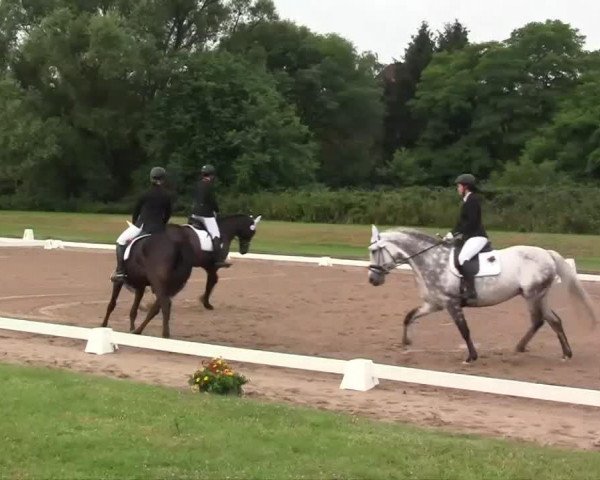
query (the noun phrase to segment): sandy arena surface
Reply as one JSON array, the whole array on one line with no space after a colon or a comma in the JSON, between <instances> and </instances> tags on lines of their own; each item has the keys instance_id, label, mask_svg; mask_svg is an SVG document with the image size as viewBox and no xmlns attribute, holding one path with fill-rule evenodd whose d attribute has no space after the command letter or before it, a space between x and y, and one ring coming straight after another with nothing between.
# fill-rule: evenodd
<instances>
[{"instance_id":1,"label":"sandy arena surface","mask_svg":"<svg viewBox=\"0 0 600 480\"><path fill-rule=\"evenodd\" d=\"M600 389L600 333L592 330L558 287L552 295L554 309L563 317L565 329L575 357L563 362L558 341L551 329L545 325L531 343L529 353L517 354L513 349L530 324L522 298L481 310L466 310L467 320L481 360L471 367L461 364L467 353L459 333L447 313L438 313L418 320L412 330L413 346L407 351L400 347L403 314L419 303L412 273L394 273L383 287L370 287L365 269L237 260L232 268L224 272L211 300L216 309L210 312L199 306L197 298L204 288L205 273L196 269L186 288L174 301L171 329L172 338L233 346L346 359L363 357L382 363L589 388ZM299 404L386 420L429 426L456 432L466 432L520 439L572 448L599 449L600 417L599 409L386 382L366 393L339 391L340 377L241 364L242 372L251 378L247 395L271 401ZM0 315L83 326L99 326L110 294L111 285L108 279L115 263L112 252L2 248L0 258L6 282L0 290ZM0 331L0 361L50 366L184 388L189 374L201 363L199 358L122 348L115 355L95 356L83 353L83 342ZM133 296L124 290L109 326L120 331L128 331L128 311ZM144 335L161 335L160 316L148 326ZM600 297L600 285L584 283L596 305Z\"/></svg>"}]
</instances>

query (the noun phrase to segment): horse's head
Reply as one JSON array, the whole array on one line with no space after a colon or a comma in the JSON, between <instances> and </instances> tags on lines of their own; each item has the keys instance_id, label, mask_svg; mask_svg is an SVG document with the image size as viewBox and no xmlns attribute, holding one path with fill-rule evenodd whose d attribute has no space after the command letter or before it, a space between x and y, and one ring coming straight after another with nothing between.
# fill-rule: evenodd
<instances>
[{"instance_id":1,"label":"horse's head","mask_svg":"<svg viewBox=\"0 0 600 480\"><path fill-rule=\"evenodd\" d=\"M234 216L227 218L227 226L222 228L227 228L229 231L230 238L237 237L239 244L239 253L245 255L249 250L251 241L256 233L257 227L261 220L262 216L259 216L255 218L250 215L234 215Z\"/></svg>"},{"instance_id":2,"label":"horse's head","mask_svg":"<svg viewBox=\"0 0 600 480\"><path fill-rule=\"evenodd\" d=\"M369 248L370 257L369 274L369 283L374 286L379 286L384 284L386 275L395 269L397 265L397 261L396 257L398 253L393 244L381 236L376 226L372 226L372 231L371 242Z\"/></svg>"}]
</instances>

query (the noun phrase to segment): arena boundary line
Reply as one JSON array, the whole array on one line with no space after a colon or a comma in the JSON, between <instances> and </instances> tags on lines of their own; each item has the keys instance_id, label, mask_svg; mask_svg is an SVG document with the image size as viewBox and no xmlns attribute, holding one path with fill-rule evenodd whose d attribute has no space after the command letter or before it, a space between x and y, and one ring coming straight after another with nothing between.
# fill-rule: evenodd
<instances>
[{"instance_id":1,"label":"arena boundary line","mask_svg":"<svg viewBox=\"0 0 600 480\"><path fill-rule=\"evenodd\" d=\"M269 366L343 375L347 372L347 366L351 361L230 347L116 332L111 329L99 329L32 321L6 317L0 317L0 329L83 340L89 340L99 330L109 333L111 344L202 357L221 357L228 360ZM587 406L600 407L600 391L596 390L569 387L452 373L426 370L379 364L373 364L375 379L389 380L404 383L423 385L499 395Z\"/></svg>"},{"instance_id":2,"label":"arena boundary line","mask_svg":"<svg viewBox=\"0 0 600 480\"><path fill-rule=\"evenodd\" d=\"M229 258L298 263L315 264L321 266L343 266L360 267L364 268L369 266L369 262L361 260L339 259L325 256L317 257L286 255L260 254L250 253L243 255L235 252L231 252ZM0 237L0 247L42 247L46 249L67 248L99 250L114 250L114 245L110 244L76 242L56 240L27 240L12 238ZM576 274L581 281L600 282L600 275L586 274ZM409 265L400 265L396 269L413 271ZM573 259L566 259L570 260L572 265L574 265Z\"/></svg>"}]
</instances>

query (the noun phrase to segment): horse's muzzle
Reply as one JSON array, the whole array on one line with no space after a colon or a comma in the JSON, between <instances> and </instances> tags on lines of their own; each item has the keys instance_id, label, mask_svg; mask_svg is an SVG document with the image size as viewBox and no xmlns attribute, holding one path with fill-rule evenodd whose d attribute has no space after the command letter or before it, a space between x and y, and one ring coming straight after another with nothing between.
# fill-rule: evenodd
<instances>
[{"instance_id":1,"label":"horse's muzzle","mask_svg":"<svg viewBox=\"0 0 600 480\"><path fill-rule=\"evenodd\" d=\"M239 252L242 256L243 255L247 254L249 250L250 244L249 242L240 242L239 247Z\"/></svg>"},{"instance_id":2,"label":"horse's muzzle","mask_svg":"<svg viewBox=\"0 0 600 480\"><path fill-rule=\"evenodd\" d=\"M380 286L384 284L385 282L385 273L382 271L371 269L369 269L369 273L368 278L370 284L374 286Z\"/></svg>"}]
</instances>

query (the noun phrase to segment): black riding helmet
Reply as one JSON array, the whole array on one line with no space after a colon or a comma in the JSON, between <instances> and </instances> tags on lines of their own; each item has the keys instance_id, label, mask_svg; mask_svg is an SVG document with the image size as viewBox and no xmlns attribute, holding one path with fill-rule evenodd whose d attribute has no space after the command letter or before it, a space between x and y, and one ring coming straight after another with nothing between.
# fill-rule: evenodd
<instances>
[{"instance_id":1,"label":"black riding helmet","mask_svg":"<svg viewBox=\"0 0 600 480\"><path fill-rule=\"evenodd\" d=\"M150 177L151 181L160 180L164 180L166 176L166 171L163 167L157 166L151 169L150 173Z\"/></svg>"},{"instance_id":2,"label":"black riding helmet","mask_svg":"<svg viewBox=\"0 0 600 480\"><path fill-rule=\"evenodd\" d=\"M467 173L463 174L462 174L457 177L454 183L457 184L461 184L466 186L471 190L473 191L477 189L476 180L475 176L471 174Z\"/></svg>"},{"instance_id":3,"label":"black riding helmet","mask_svg":"<svg viewBox=\"0 0 600 480\"><path fill-rule=\"evenodd\" d=\"M214 175L212 176L216 175L216 170L214 166L209 164L205 165L201 168L201 175L205 176Z\"/></svg>"}]
</instances>

